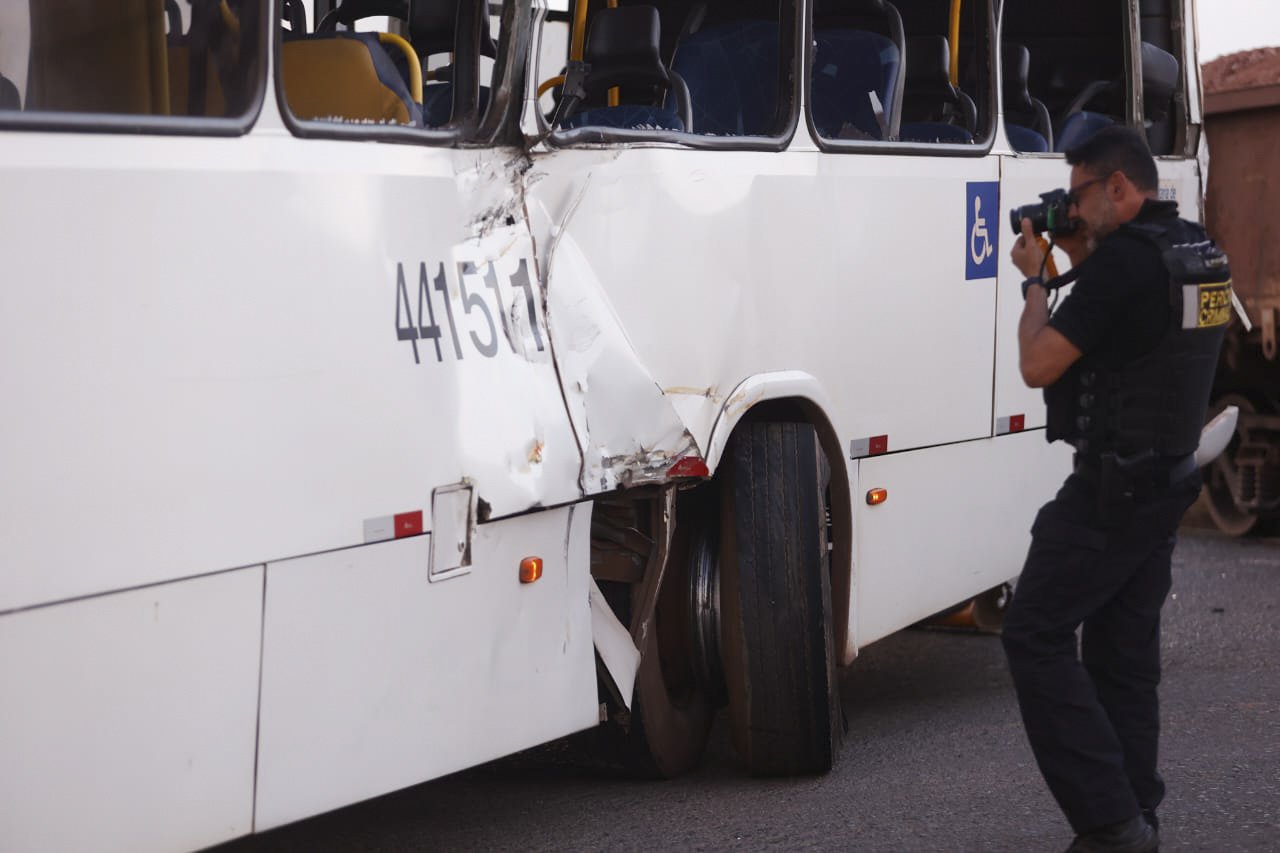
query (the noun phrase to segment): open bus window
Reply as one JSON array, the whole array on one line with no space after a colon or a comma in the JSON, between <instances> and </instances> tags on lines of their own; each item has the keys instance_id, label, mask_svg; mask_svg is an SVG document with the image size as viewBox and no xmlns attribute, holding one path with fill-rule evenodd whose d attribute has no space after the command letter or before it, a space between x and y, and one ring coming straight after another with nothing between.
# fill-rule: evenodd
<instances>
[{"instance_id":1,"label":"open bus window","mask_svg":"<svg viewBox=\"0 0 1280 853\"><path fill-rule=\"evenodd\" d=\"M1165 0L1140 0L1140 33L1135 33L1128 3L1117 0L1085 0L1069 5L1006 3L1002 51L1005 119L1011 145L1018 151L1068 151L1104 127L1127 123L1140 112L1154 154L1169 154L1181 147L1186 131L1185 87L1174 33L1180 31L1181 6ZM1137 51L1141 78L1134 87L1129 44Z\"/></svg>"},{"instance_id":2,"label":"open bus window","mask_svg":"<svg viewBox=\"0 0 1280 853\"><path fill-rule=\"evenodd\" d=\"M280 69L284 102L295 119L353 126L372 125L433 129L474 128L486 114L495 86L497 47L509 3L480 0L397 0L390 2L347 0L313 9L314 29L307 29L307 16L282 15ZM302 6L311 6L310 0L290 0Z\"/></svg>"},{"instance_id":3,"label":"open bus window","mask_svg":"<svg viewBox=\"0 0 1280 853\"><path fill-rule=\"evenodd\" d=\"M539 60L539 101L546 124L556 130L570 131L585 128L645 133L682 134L700 137L783 137L794 124L793 51L796 4L777 0L650 0L642 3L620 0L613 9L602 0L582 0L589 3L583 31L574 33L575 2L552 3L541 32Z\"/></svg>"},{"instance_id":4,"label":"open bus window","mask_svg":"<svg viewBox=\"0 0 1280 853\"><path fill-rule=\"evenodd\" d=\"M859 141L980 146L991 136L993 111L991 53L993 16L987 2L965 2L958 28L952 28L951 0L819 0L813 6L810 90L811 118L816 135L827 141Z\"/></svg>"},{"instance_id":5,"label":"open bus window","mask_svg":"<svg viewBox=\"0 0 1280 853\"><path fill-rule=\"evenodd\" d=\"M1083 0L1069 5L1006 3L1004 11L1002 59L1004 75L1005 118L1011 145L1018 151L1067 151L1103 127L1126 123L1128 112L1126 53L1128 3L1117 0Z\"/></svg>"},{"instance_id":6,"label":"open bus window","mask_svg":"<svg viewBox=\"0 0 1280 853\"><path fill-rule=\"evenodd\" d=\"M242 117L255 108L265 76L261 22L263 0L33 0L0 4L0 109L28 113L76 113L225 119Z\"/></svg>"}]
</instances>

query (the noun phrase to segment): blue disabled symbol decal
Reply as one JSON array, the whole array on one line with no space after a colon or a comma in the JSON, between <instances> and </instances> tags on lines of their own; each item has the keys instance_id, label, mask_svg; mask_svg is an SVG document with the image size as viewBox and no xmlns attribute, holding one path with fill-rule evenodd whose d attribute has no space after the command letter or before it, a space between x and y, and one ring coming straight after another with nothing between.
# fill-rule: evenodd
<instances>
[{"instance_id":1,"label":"blue disabled symbol decal","mask_svg":"<svg viewBox=\"0 0 1280 853\"><path fill-rule=\"evenodd\" d=\"M999 221L998 211L999 197L999 182L969 182L967 186L966 271L966 280L993 278L997 276Z\"/></svg>"}]
</instances>

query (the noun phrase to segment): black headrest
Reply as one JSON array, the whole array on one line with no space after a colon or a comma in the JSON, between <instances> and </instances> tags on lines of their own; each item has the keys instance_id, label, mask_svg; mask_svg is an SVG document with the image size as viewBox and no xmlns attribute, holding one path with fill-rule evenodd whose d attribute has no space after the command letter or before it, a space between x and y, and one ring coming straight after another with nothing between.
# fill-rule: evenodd
<instances>
[{"instance_id":1,"label":"black headrest","mask_svg":"<svg viewBox=\"0 0 1280 853\"><path fill-rule=\"evenodd\" d=\"M1029 51L1024 45L1013 43L1005 43L1002 50L1003 93L1006 107L1012 107L1016 109L1029 109L1033 102L1029 91L1030 55Z\"/></svg>"},{"instance_id":2,"label":"black headrest","mask_svg":"<svg viewBox=\"0 0 1280 853\"><path fill-rule=\"evenodd\" d=\"M337 23L350 27L357 21L367 17L387 16L405 20L409 17L409 7L408 0L344 0L341 4L326 16L317 28L318 31L322 29L329 30Z\"/></svg>"},{"instance_id":3,"label":"black headrest","mask_svg":"<svg viewBox=\"0 0 1280 853\"><path fill-rule=\"evenodd\" d=\"M887 36L896 42L899 35L900 27L895 25L900 19L894 6L885 0L838 0L824 5L815 10L814 28L819 30L836 29L855 29L878 33Z\"/></svg>"},{"instance_id":4,"label":"black headrest","mask_svg":"<svg viewBox=\"0 0 1280 853\"><path fill-rule=\"evenodd\" d=\"M852 14L885 15L885 0L846 0L839 4L842 11Z\"/></svg>"},{"instance_id":5,"label":"black headrest","mask_svg":"<svg viewBox=\"0 0 1280 853\"><path fill-rule=\"evenodd\" d=\"M455 39L460 2L474 2L474 0L408 0L409 39L420 56L455 52ZM496 57L496 46L486 26L481 35L481 56Z\"/></svg>"},{"instance_id":6,"label":"black headrest","mask_svg":"<svg viewBox=\"0 0 1280 853\"><path fill-rule=\"evenodd\" d=\"M21 109L21 101L19 92L15 84L2 75L0 75L0 109L9 110L16 110Z\"/></svg>"},{"instance_id":7,"label":"black headrest","mask_svg":"<svg viewBox=\"0 0 1280 853\"><path fill-rule=\"evenodd\" d=\"M950 86L950 49L948 39L942 36L918 36L908 39L906 57L907 55L906 80L908 84L922 84L935 87Z\"/></svg>"},{"instance_id":8,"label":"black headrest","mask_svg":"<svg viewBox=\"0 0 1280 853\"><path fill-rule=\"evenodd\" d=\"M1150 43L1143 42L1141 48L1142 72L1144 103L1165 102L1179 89L1179 80L1180 70L1178 61L1173 55ZM1159 118L1149 114L1148 118Z\"/></svg>"},{"instance_id":9,"label":"black headrest","mask_svg":"<svg viewBox=\"0 0 1280 853\"><path fill-rule=\"evenodd\" d=\"M668 82L669 78L660 55L660 21L658 11L654 6L628 6L599 9L592 17L584 52L584 61L591 66L588 76L588 89L594 84L611 86L638 83Z\"/></svg>"}]
</instances>

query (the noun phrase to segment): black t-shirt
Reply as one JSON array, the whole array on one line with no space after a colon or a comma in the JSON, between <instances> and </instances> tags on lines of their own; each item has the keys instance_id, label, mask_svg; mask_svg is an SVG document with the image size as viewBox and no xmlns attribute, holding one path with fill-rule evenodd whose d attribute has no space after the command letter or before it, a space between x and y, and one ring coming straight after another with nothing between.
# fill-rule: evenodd
<instances>
[{"instance_id":1,"label":"black t-shirt","mask_svg":"<svg viewBox=\"0 0 1280 853\"><path fill-rule=\"evenodd\" d=\"M1049 320L1050 324L1091 360L1110 368L1118 368L1154 349L1168 329L1170 318L1169 276L1157 248L1143 237L1119 229L1103 238L1081 266L1080 277ZM1197 226L1179 220L1176 202L1146 200L1134 222L1156 224L1169 229L1171 242L1195 241Z\"/></svg>"}]
</instances>

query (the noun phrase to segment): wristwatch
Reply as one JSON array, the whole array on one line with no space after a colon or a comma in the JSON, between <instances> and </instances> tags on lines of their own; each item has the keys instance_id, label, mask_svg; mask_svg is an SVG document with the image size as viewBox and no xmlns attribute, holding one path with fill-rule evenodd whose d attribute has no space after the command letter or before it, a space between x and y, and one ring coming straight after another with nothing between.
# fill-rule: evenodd
<instances>
[{"instance_id":1,"label":"wristwatch","mask_svg":"<svg viewBox=\"0 0 1280 853\"><path fill-rule=\"evenodd\" d=\"M1043 286L1044 282L1042 277L1037 275L1028 277L1021 283L1021 288L1024 301L1027 297L1029 286L1036 285Z\"/></svg>"}]
</instances>

